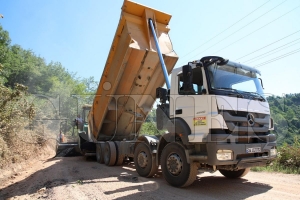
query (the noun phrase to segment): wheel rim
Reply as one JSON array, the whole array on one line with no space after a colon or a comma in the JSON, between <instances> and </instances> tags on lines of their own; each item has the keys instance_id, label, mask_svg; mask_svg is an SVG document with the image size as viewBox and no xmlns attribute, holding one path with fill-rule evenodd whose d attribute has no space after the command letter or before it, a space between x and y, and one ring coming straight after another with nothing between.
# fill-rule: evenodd
<instances>
[{"instance_id":1,"label":"wheel rim","mask_svg":"<svg viewBox=\"0 0 300 200\"><path fill-rule=\"evenodd\" d=\"M181 159L179 155L175 153L171 153L173 154L170 154L167 160L167 168L168 170L171 174L176 176L180 174L181 173L183 164Z\"/></svg>"},{"instance_id":2,"label":"wheel rim","mask_svg":"<svg viewBox=\"0 0 300 200\"><path fill-rule=\"evenodd\" d=\"M138 154L138 164L141 168L145 168L147 166L148 162L148 158L146 153L142 151Z\"/></svg>"}]
</instances>

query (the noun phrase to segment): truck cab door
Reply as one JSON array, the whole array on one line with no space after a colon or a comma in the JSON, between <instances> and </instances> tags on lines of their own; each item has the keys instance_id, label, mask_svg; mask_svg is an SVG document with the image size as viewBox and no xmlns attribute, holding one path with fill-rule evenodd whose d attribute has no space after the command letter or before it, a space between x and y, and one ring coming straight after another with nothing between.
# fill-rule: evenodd
<instances>
[{"instance_id":1,"label":"truck cab door","mask_svg":"<svg viewBox=\"0 0 300 200\"><path fill-rule=\"evenodd\" d=\"M174 111L174 117L185 121L191 129L191 133L188 137L190 142L204 142L203 138L204 139L209 131L208 126L208 115L209 111L208 104L208 100L209 96L201 93L206 86L206 84L203 84L203 75L202 68L194 68L191 83L192 88L188 88L188 89L184 87L185 82L183 78L183 73L179 72L176 77L177 91L174 91L175 95L171 96L172 98L170 107L173 107Z\"/></svg>"}]
</instances>

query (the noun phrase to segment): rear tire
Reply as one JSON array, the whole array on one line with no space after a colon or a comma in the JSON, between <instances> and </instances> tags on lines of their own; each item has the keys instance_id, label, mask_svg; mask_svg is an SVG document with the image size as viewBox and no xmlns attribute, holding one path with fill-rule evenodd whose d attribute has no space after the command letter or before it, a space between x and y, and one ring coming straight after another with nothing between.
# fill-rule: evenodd
<instances>
[{"instance_id":1,"label":"rear tire","mask_svg":"<svg viewBox=\"0 0 300 200\"><path fill-rule=\"evenodd\" d=\"M116 150L115 143L111 141L105 143L104 154L104 161L107 166L113 166L115 164L116 160Z\"/></svg>"},{"instance_id":2,"label":"rear tire","mask_svg":"<svg viewBox=\"0 0 300 200\"><path fill-rule=\"evenodd\" d=\"M155 162L156 158L151 152L150 148L146 143L142 142L140 143L139 143L135 149L134 154L134 161L136 170L140 176L145 177L152 177L156 172L157 174L158 167Z\"/></svg>"},{"instance_id":3,"label":"rear tire","mask_svg":"<svg viewBox=\"0 0 300 200\"><path fill-rule=\"evenodd\" d=\"M221 174L228 178L232 178L232 179L236 178L240 178L245 176L250 170L250 168L244 168L246 169L241 169L236 171L224 170L221 169L219 170Z\"/></svg>"},{"instance_id":4,"label":"rear tire","mask_svg":"<svg viewBox=\"0 0 300 200\"><path fill-rule=\"evenodd\" d=\"M104 159L103 150L100 143L97 143L96 146L96 154L97 162L101 164L105 163L104 162Z\"/></svg>"},{"instance_id":5,"label":"rear tire","mask_svg":"<svg viewBox=\"0 0 300 200\"><path fill-rule=\"evenodd\" d=\"M116 164L114 165L118 166L122 165L124 160L124 156L122 154L120 146L120 142L118 141L113 142L115 143L117 155L116 162Z\"/></svg>"},{"instance_id":6,"label":"rear tire","mask_svg":"<svg viewBox=\"0 0 300 200\"><path fill-rule=\"evenodd\" d=\"M171 185L177 187L186 187L192 184L195 180L198 173L197 167L196 163L191 162L193 163L188 164L187 161L185 152L185 148L180 144L175 142L173 142L166 145L162 152L161 159L161 165L162 173L166 181Z\"/></svg>"}]
</instances>

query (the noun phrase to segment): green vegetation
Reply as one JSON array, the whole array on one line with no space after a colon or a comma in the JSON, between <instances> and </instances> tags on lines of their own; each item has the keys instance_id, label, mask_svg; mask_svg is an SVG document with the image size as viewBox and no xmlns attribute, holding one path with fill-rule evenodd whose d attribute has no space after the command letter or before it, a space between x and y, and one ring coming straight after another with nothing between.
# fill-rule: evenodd
<instances>
[{"instance_id":1,"label":"green vegetation","mask_svg":"<svg viewBox=\"0 0 300 200\"><path fill-rule=\"evenodd\" d=\"M140 133L144 135L160 135L166 132L164 131L166 130L158 130L156 127L156 111L157 110L153 109L149 113L146 119L141 128Z\"/></svg>"},{"instance_id":2,"label":"green vegetation","mask_svg":"<svg viewBox=\"0 0 300 200\"><path fill-rule=\"evenodd\" d=\"M272 96L268 97L268 101L270 105L272 118L274 119L274 124L275 128L274 132L277 136L277 142L280 147L284 142L290 145L294 144L294 137L297 136L299 137L300 133L300 95L299 93L297 94L288 94L281 97L276 96Z\"/></svg>"},{"instance_id":3,"label":"green vegetation","mask_svg":"<svg viewBox=\"0 0 300 200\"><path fill-rule=\"evenodd\" d=\"M80 106L90 101L98 84L93 77L85 78L76 77L76 74L68 72L59 62L51 62L47 64L43 58L35 55L31 50L26 50L18 45L11 45L11 41L8 32L4 30L0 24L0 168L12 162L17 162L28 159L30 156L34 156L32 152L38 152L38 149L42 147L48 139L55 139L60 130L70 133L72 128L71 122L76 116ZM62 124L60 119L65 119Z\"/></svg>"},{"instance_id":4,"label":"green vegetation","mask_svg":"<svg viewBox=\"0 0 300 200\"><path fill-rule=\"evenodd\" d=\"M75 182L79 185L82 185L83 183L83 181L82 180L78 180Z\"/></svg>"},{"instance_id":5,"label":"green vegetation","mask_svg":"<svg viewBox=\"0 0 300 200\"><path fill-rule=\"evenodd\" d=\"M269 166L265 167L257 167L250 169L253 171L264 171L279 172L296 174L300 174L300 142L299 137L295 136L293 145L289 145L285 143L281 146L278 147L278 154L276 159Z\"/></svg>"},{"instance_id":6,"label":"green vegetation","mask_svg":"<svg viewBox=\"0 0 300 200\"><path fill-rule=\"evenodd\" d=\"M277 148L278 154L276 159L269 166L265 167L258 167L251 169L254 171L271 171L287 173L293 173L300 174L300 93L296 94L288 94L281 97L277 96L272 96L268 97L268 101L270 105L272 118L274 119L274 131L272 131L277 137Z\"/></svg>"}]
</instances>

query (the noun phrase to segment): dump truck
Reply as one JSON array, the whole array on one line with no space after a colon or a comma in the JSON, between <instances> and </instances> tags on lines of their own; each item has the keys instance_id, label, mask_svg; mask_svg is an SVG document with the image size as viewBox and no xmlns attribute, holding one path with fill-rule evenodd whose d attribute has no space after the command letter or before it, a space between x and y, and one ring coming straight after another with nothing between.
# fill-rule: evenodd
<instances>
[{"instance_id":1,"label":"dump truck","mask_svg":"<svg viewBox=\"0 0 300 200\"><path fill-rule=\"evenodd\" d=\"M84 155L96 155L98 163L104 163L108 166L121 165L126 157L133 160L136 171L141 177L152 177L157 173L159 166L166 181L171 185L177 187L185 187L193 183L198 173L219 171L227 178L239 178L247 174L250 168L256 166L264 166L271 162L276 156L276 136L270 132L273 128L273 124L268 103L263 93L262 80L257 69L216 56L207 56L198 60L192 61L181 67L173 69L178 59L169 36L171 15L136 3L129 0L125 0L122 7L121 16L93 103L90 107L83 109L88 118L79 134L79 148ZM157 136L141 133L141 127L157 98L158 102L156 112L156 124L158 130L165 130L164 134Z\"/></svg>"}]
</instances>

